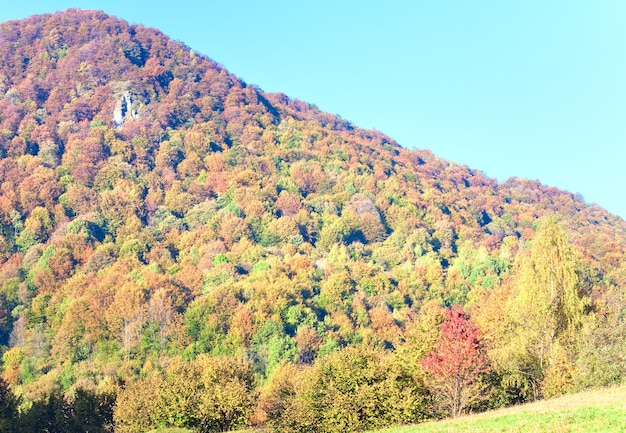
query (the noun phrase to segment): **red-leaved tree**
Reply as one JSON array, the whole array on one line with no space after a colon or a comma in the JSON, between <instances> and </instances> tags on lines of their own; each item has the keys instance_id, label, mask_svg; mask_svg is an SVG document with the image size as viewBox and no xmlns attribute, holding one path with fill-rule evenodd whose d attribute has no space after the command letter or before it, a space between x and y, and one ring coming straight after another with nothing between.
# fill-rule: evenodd
<instances>
[{"instance_id":1,"label":"red-leaved tree","mask_svg":"<svg viewBox=\"0 0 626 433\"><path fill-rule=\"evenodd\" d=\"M481 399L485 390L485 386L481 380L481 375L489 370L488 361L480 344L480 330L459 305L446 311L446 320L440 326L441 336L436 342L436 350L427 354L421 362L427 374L427 382L434 395L439 401L444 409L448 410L452 417L460 416L465 410Z\"/></svg>"}]
</instances>

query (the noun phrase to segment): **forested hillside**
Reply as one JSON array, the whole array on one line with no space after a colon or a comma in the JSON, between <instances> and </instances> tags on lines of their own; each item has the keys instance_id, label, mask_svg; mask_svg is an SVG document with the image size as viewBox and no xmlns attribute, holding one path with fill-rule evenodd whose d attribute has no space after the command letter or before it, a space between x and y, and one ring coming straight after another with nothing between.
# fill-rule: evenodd
<instances>
[{"instance_id":1,"label":"forested hillside","mask_svg":"<svg viewBox=\"0 0 626 433\"><path fill-rule=\"evenodd\" d=\"M275 431L353 431L474 411L620 382L626 372L626 222L579 197L533 181L514 179L499 183L470 168L442 160L427 150L407 150L382 133L363 129L306 103L248 85L208 58L159 32L97 12L73 10L0 24L0 274L0 339L3 375L0 420L27 431L42 431L53 423L66 431L140 432L168 425L220 432L249 424Z\"/></svg>"}]
</instances>

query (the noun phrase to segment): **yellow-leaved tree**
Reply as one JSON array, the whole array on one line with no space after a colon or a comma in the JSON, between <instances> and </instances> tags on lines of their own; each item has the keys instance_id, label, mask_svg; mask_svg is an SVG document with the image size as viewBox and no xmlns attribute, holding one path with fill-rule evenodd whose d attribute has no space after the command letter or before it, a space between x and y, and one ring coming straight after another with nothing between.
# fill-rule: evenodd
<instances>
[{"instance_id":1,"label":"yellow-leaved tree","mask_svg":"<svg viewBox=\"0 0 626 433\"><path fill-rule=\"evenodd\" d=\"M515 277L504 300L504 307L500 314L481 318L482 328L492 330L490 357L508 384L519 389L529 397L534 399L561 393L571 385L573 380L573 359L576 340L576 331L580 329L583 320L584 302L578 291L578 281L575 269L576 258L561 224L555 216L548 216L543 219L529 249L521 250L517 257ZM503 302L502 296L495 292L491 297L491 302ZM500 326L489 326L488 322L502 320ZM484 313L490 309L484 308Z\"/></svg>"}]
</instances>

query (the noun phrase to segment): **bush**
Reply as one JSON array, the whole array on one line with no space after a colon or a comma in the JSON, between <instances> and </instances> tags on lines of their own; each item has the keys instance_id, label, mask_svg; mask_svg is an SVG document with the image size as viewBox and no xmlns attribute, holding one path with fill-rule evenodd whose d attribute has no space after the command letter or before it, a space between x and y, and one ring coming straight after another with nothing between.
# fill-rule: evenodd
<instances>
[{"instance_id":1,"label":"bush","mask_svg":"<svg viewBox=\"0 0 626 433\"><path fill-rule=\"evenodd\" d=\"M130 433L147 431L151 429L171 427L187 428L202 432L226 431L246 425L253 406L253 395L252 370L250 365L232 357L211 357L207 355L201 355L195 360L188 362L175 358L165 371L139 380L129 385L119 395L115 409L116 432Z\"/></svg>"},{"instance_id":2,"label":"bush","mask_svg":"<svg viewBox=\"0 0 626 433\"><path fill-rule=\"evenodd\" d=\"M278 370L270 379L260 400L260 409L265 412L267 425L277 433L296 431L303 432L357 432L395 424L420 421L425 417L426 402L424 386L412 379L393 364L392 356L369 346L350 347L317 360L312 368L300 371L291 371L286 375Z\"/></svg>"}]
</instances>

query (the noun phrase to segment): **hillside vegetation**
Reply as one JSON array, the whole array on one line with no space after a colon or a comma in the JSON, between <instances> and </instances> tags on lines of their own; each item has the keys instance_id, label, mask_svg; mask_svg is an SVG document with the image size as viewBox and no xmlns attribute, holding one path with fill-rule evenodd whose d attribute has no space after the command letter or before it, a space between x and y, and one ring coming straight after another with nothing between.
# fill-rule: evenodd
<instances>
[{"instance_id":1,"label":"hillside vegetation","mask_svg":"<svg viewBox=\"0 0 626 433\"><path fill-rule=\"evenodd\" d=\"M277 432L358 431L484 410L622 382L626 369L626 222L575 195L520 178L499 183L475 170L440 159L428 150L407 150L380 132L364 130L309 104L248 85L205 56L156 31L97 12L70 10L0 24L0 301L1 391L6 397L0 419L16 431L97 431L142 432L165 426L217 432L251 425Z\"/></svg>"}]
</instances>

